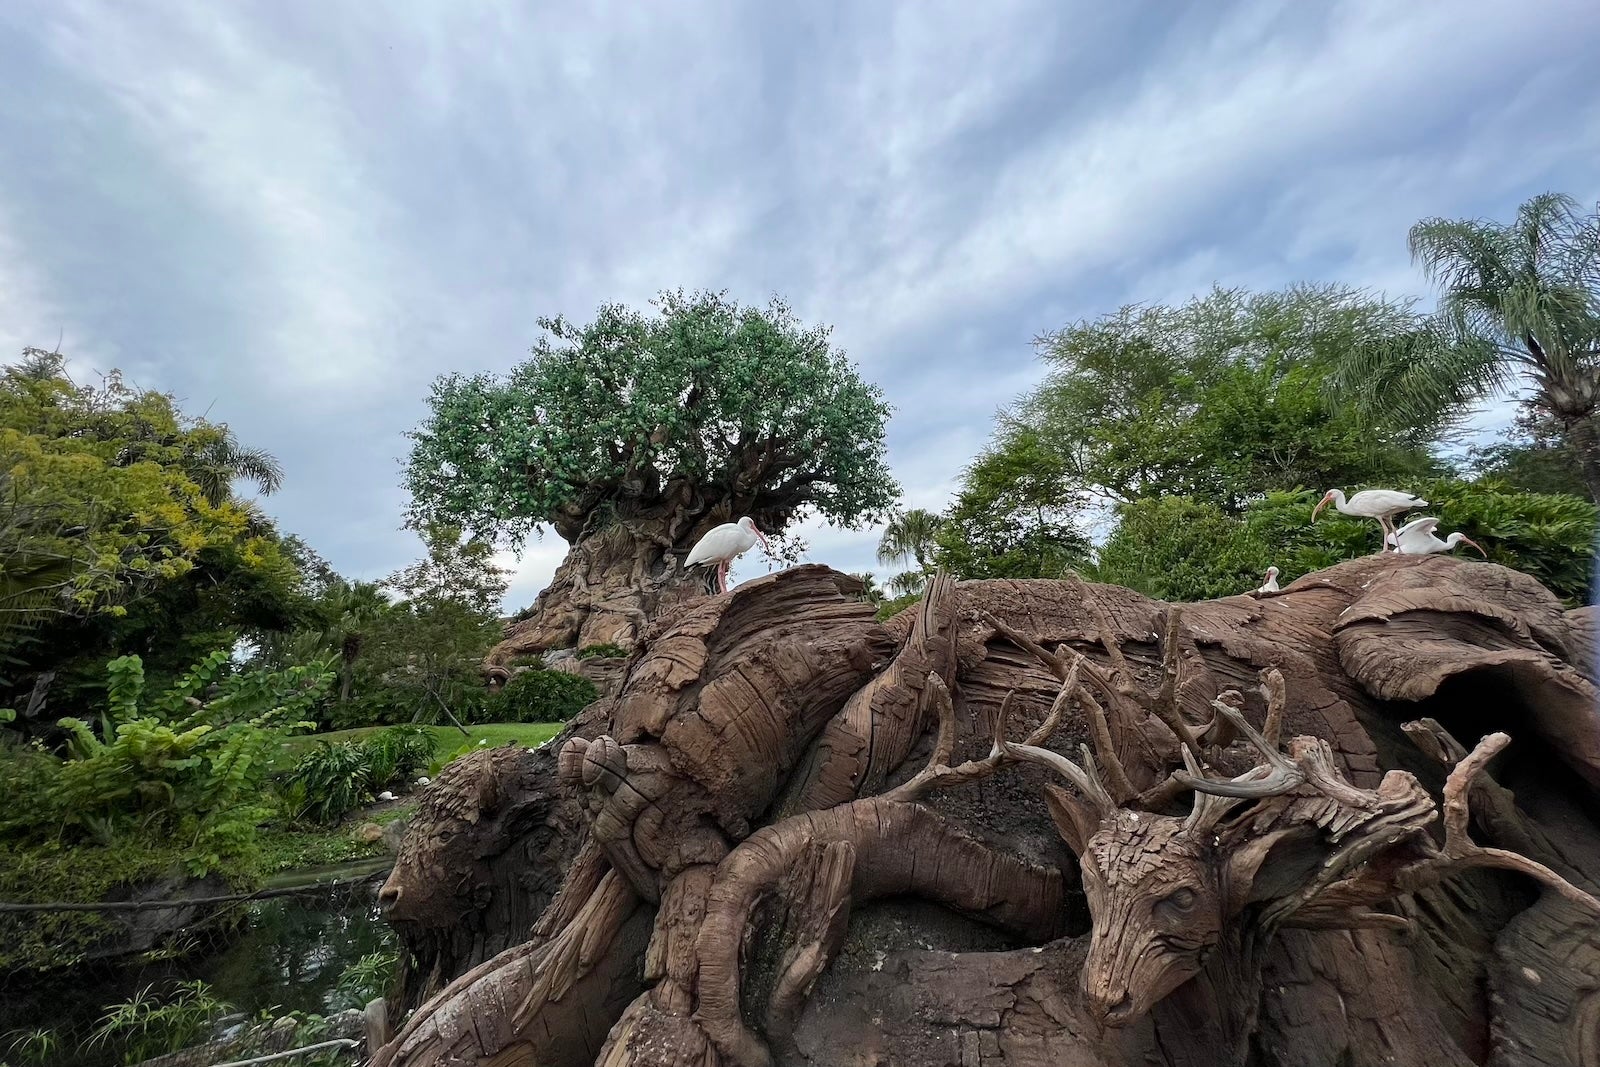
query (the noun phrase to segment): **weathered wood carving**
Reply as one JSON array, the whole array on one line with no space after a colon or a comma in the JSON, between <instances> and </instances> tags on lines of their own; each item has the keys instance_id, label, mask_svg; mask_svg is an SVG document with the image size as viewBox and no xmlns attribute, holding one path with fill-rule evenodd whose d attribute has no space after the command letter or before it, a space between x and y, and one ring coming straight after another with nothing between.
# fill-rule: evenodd
<instances>
[{"instance_id":1,"label":"weathered wood carving","mask_svg":"<svg viewBox=\"0 0 1600 1067\"><path fill-rule=\"evenodd\" d=\"M432 789L383 895L413 957L407 994L419 1007L374 1062L381 1065L980 1065L1512 1063L1600 1065L1599 736L1589 611L1568 612L1533 580L1495 566L1442 558L1370 557L1307 576L1279 592L1178 606L1083 582L934 582L918 608L879 625L845 576L800 566L690 604L654 625L633 655L619 694L594 706L546 751L485 753L448 767Z\"/></svg>"}]
</instances>

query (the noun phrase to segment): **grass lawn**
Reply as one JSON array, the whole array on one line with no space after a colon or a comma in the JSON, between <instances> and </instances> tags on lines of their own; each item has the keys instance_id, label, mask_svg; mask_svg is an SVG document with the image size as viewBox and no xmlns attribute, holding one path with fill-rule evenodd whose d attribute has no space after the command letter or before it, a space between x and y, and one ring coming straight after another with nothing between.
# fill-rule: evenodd
<instances>
[{"instance_id":1,"label":"grass lawn","mask_svg":"<svg viewBox=\"0 0 1600 1067\"><path fill-rule=\"evenodd\" d=\"M431 726L426 728L434 735L436 756L445 756L467 743L475 744L481 740L487 740L487 747L498 747L510 741L529 747L534 747L553 737L564 727L565 723L491 723L467 726L469 737L463 737L460 731L451 726ZM365 727L289 738L286 747L291 754L301 753L321 741L335 742L359 740L377 732L384 727Z\"/></svg>"}]
</instances>

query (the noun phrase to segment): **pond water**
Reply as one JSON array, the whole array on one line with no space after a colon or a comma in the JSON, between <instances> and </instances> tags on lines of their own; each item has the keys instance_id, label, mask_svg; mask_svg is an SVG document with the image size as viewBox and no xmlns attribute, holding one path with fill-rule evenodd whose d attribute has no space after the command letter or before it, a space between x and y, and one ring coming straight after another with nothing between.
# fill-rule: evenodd
<instances>
[{"instance_id":1,"label":"pond water","mask_svg":"<svg viewBox=\"0 0 1600 1067\"><path fill-rule=\"evenodd\" d=\"M390 859L384 859L303 872L269 883L269 887L316 883L371 874L368 880L240 905L246 919L225 936L201 935L202 947L178 959L142 962L126 966L92 965L43 980L14 978L0 982L0 1032L41 1027L56 1031L64 1047L49 1067L105 1067L106 1052L85 1053L74 1050L109 1004L124 1001L144 986L199 979L211 984L214 995L251 1015L268 1008L326 1014L351 1006L341 1001L336 986L345 969L369 953L393 950L394 938L377 905L376 893Z\"/></svg>"}]
</instances>

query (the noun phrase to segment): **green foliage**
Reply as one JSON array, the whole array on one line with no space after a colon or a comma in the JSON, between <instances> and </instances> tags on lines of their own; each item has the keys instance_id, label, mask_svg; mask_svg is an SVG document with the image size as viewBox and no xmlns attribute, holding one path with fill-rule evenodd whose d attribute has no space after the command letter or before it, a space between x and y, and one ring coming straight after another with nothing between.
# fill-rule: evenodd
<instances>
[{"instance_id":1,"label":"green foliage","mask_svg":"<svg viewBox=\"0 0 1600 1067\"><path fill-rule=\"evenodd\" d=\"M1244 523L1212 503L1174 496L1141 500L1120 506L1118 526L1101 550L1090 572L1096 580L1131 588L1160 599L1185 600L1207 599L1245 592L1260 585L1269 552L1264 544L1251 537Z\"/></svg>"},{"instance_id":2,"label":"green foliage","mask_svg":"<svg viewBox=\"0 0 1600 1067\"><path fill-rule=\"evenodd\" d=\"M934 562L961 579L1057 577L1088 559L1089 542L1073 523L1079 506L1068 468L1038 430L1012 426L966 469L960 492L935 533Z\"/></svg>"},{"instance_id":3,"label":"green foliage","mask_svg":"<svg viewBox=\"0 0 1600 1067\"><path fill-rule=\"evenodd\" d=\"M1348 484L1421 471L1429 465L1424 448L1437 422L1393 418L1363 422L1326 398L1324 385L1336 355L1388 346L1426 328L1407 302L1390 302L1338 286L1299 286L1262 295L1220 288L1179 308L1134 306L1042 336L1036 344L1051 373L1001 427L1002 446L1018 434L1037 433L1033 447L1054 453L1055 474L1067 488L1087 497L1127 501L1160 496L1190 496L1238 514L1246 502L1270 490Z\"/></svg>"},{"instance_id":4,"label":"green foliage","mask_svg":"<svg viewBox=\"0 0 1600 1067\"><path fill-rule=\"evenodd\" d=\"M1245 593L1260 585L1267 566L1279 566L1282 585L1314 570L1378 551L1380 535L1376 523L1324 512L1313 525L1309 516L1321 494L1310 491L1271 494L1247 506L1242 517L1229 515L1213 504L1180 497L1138 501L1121 509L1118 524L1090 571L1097 580L1123 585L1162 599L1188 601ZM1533 575L1571 605L1586 601L1593 567L1593 545L1598 526L1596 508L1583 498L1522 492L1502 483L1436 479L1414 487L1431 505L1404 518L1434 515L1441 519L1440 535L1459 530L1484 546L1490 560Z\"/></svg>"},{"instance_id":5,"label":"green foliage","mask_svg":"<svg viewBox=\"0 0 1600 1067\"><path fill-rule=\"evenodd\" d=\"M121 657L107 665L107 699L97 723L65 717L58 724L68 734L62 758L35 747L0 762L7 803L0 807L0 837L29 841L49 836L105 844L122 834L176 841L185 851L185 863L195 875L218 867L225 858L246 852L254 841L255 826L272 813L262 799L274 755L289 731L311 726L299 718L327 686L331 675L310 666L279 672L228 672L226 654L218 651L197 664L164 693L148 694L139 656Z\"/></svg>"},{"instance_id":6,"label":"green foliage","mask_svg":"<svg viewBox=\"0 0 1600 1067\"><path fill-rule=\"evenodd\" d=\"M1413 343L1344 353L1330 386L1353 410L1372 419L1462 417L1476 398L1508 392L1522 379L1531 382L1530 408L1553 419L1567 443L1578 449L1590 495L1600 499L1600 429L1594 422L1600 397L1600 212L1585 213L1570 197L1546 193L1522 203L1511 223L1433 218L1418 221L1408 235L1412 256L1440 287L1439 312L1429 329Z\"/></svg>"},{"instance_id":7,"label":"green foliage","mask_svg":"<svg viewBox=\"0 0 1600 1067\"><path fill-rule=\"evenodd\" d=\"M940 516L925 509L914 508L892 512L881 536L877 550L877 560L880 564L913 563L923 570L928 569L932 556L935 538L943 521Z\"/></svg>"},{"instance_id":8,"label":"green foliage","mask_svg":"<svg viewBox=\"0 0 1600 1067\"><path fill-rule=\"evenodd\" d=\"M339 727L398 721L464 721L480 716L489 696L481 669L482 657L503 633L497 610L506 586L505 572L493 562L491 546L480 540L462 540L459 529L437 525L423 532L428 556L388 577L380 584L400 596L398 602L376 613L363 625L360 658L354 670L355 699L333 710L329 718Z\"/></svg>"},{"instance_id":9,"label":"green foliage","mask_svg":"<svg viewBox=\"0 0 1600 1067\"><path fill-rule=\"evenodd\" d=\"M561 722L570 719L599 696L592 682L578 675L555 670L529 669L514 674L498 694L487 712L503 722Z\"/></svg>"},{"instance_id":10,"label":"green foliage","mask_svg":"<svg viewBox=\"0 0 1600 1067\"><path fill-rule=\"evenodd\" d=\"M442 377L433 384L429 416L417 431L406 473L415 524L446 521L487 536L518 541L548 522L568 541L661 505L668 497L753 516L767 531L782 531L800 508L811 508L836 523L851 526L884 512L899 494L885 463L884 427L889 411L878 389L863 382L852 365L830 347L827 328L804 326L779 299L762 308L741 307L721 294L665 292L655 302L659 314L647 315L616 304L603 306L592 323L580 327L558 317L538 320L546 334L503 382L488 375Z\"/></svg>"},{"instance_id":11,"label":"green foliage","mask_svg":"<svg viewBox=\"0 0 1600 1067\"><path fill-rule=\"evenodd\" d=\"M13 839L0 843L0 899L24 903L100 900L123 888L174 876L183 869L183 851L169 842L123 835L103 846L50 839L33 844ZM0 972L37 971L73 965L113 929L104 914L91 912L45 912L0 917ZM28 801L8 791L3 796L7 807ZM0 759L0 771L12 761Z\"/></svg>"},{"instance_id":12,"label":"green foliage","mask_svg":"<svg viewBox=\"0 0 1600 1067\"><path fill-rule=\"evenodd\" d=\"M630 655L627 649L614 643L599 643L585 646L577 650L576 654L579 659L598 658L622 658Z\"/></svg>"},{"instance_id":13,"label":"green foliage","mask_svg":"<svg viewBox=\"0 0 1600 1067\"><path fill-rule=\"evenodd\" d=\"M1555 419L1525 408L1511 427L1501 432L1492 444L1470 449L1466 464L1475 479L1505 483L1525 491L1583 497L1590 495L1584 472L1581 450L1571 442Z\"/></svg>"},{"instance_id":14,"label":"green foliage","mask_svg":"<svg viewBox=\"0 0 1600 1067\"><path fill-rule=\"evenodd\" d=\"M919 602L922 594L918 592L883 601L878 606L875 616L878 621L883 621L896 615Z\"/></svg>"},{"instance_id":15,"label":"green foliage","mask_svg":"<svg viewBox=\"0 0 1600 1067\"><path fill-rule=\"evenodd\" d=\"M437 742L432 732L424 726L407 725L390 727L357 741L322 741L300 758L284 782L282 793L294 817L328 825L363 804L387 786L406 780L431 762Z\"/></svg>"},{"instance_id":16,"label":"green foliage","mask_svg":"<svg viewBox=\"0 0 1600 1067\"><path fill-rule=\"evenodd\" d=\"M5 472L0 512L0 635L50 619L125 614L128 605L161 584L189 573L207 550L239 551L252 563L267 564L273 553L250 511L231 499L227 490L234 476L252 477L265 492L276 488L279 476L270 456L239 447L227 427L181 416L171 396L129 388L115 371L97 387L77 385L67 377L61 356L29 349L22 361L0 372L0 469Z\"/></svg>"},{"instance_id":17,"label":"green foliage","mask_svg":"<svg viewBox=\"0 0 1600 1067\"><path fill-rule=\"evenodd\" d=\"M202 1041L216 1020L234 1010L232 1005L216 997L206 983L198 981L176 983L165 995L158 995L152 986L143 986L127 1001L106 1006L88 1041L88 1048L120 1051L124 1063L135 1063L188 1048Z\"/></svg>"},{"instance_id":18,"label":"green foliage","mask_svg":"<svg viewBox=\"0 0 1600 1067\"><path fill-rule=\"evenodd\" d=\"M433 733L424 726L412 725L401 725L387 728L364 740L361 746L366 757L369 781L373 788L381 789L393 783L407 781L419 770L427 765L434 754L435 740Z\"/></svg>"},{"instance_id":19,"label":"green foliage","mask_svg":"<svg viewBox=\"0 0 1600 1067\"><path fill-rule=\"evenodd\" d=\"M323 743L300 759L285 786L283 794L296 818L307 818L322 824L332 823L371 798L373 792L372 771L365 746L347 742Z\"/></svg>"},{"instance_id":20,"label":"green foliage","mask_svg":"<svg viewBox=\"0 0 1600 1067\"><path fill-rule=\"evenodd\" d=\"M386 996L395 982L398 962L397 952L389 951L366 954L344 969L336 985L336 991L343 1007L347 1009L358 1009L375 999Z\"/></svg>"},{"instance_id":21,"label":"green foliage","mask_svg":"<svg viewBox=\"0 0 1600 1067\"><path fill-rule=\"evenodd\" d=\"M61 1043L60 1038L52 1031L40 1028L7 1032L2 1038L4 1051L0 1056L0 1064L43 1065L51 1061L59 1050Z\"/></svg>"}]
</instances>

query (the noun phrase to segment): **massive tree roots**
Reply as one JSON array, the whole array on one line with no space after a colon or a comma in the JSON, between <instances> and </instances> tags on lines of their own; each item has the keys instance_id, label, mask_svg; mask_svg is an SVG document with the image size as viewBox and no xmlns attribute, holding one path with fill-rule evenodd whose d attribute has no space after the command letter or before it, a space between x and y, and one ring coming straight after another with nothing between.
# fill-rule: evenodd
<instances>
[{"instance_id":1,"label":"massive tree roots","mask_svg":"<svg viewBox=\"0 0 1600 1067\"><path fill-rule=\"evenodd\" d=\"M430 790L382 896L408 950L404 1006L417 1008L374 1064L701 1067L828 1065L1600 1064L1599 744L1591 610L1568 612L1534 580L1498 567L1446 558L1378 556L1308 575L1279 593L1176 606L1080 581L933 583L919 606L879 625L849 578L818 566L794 568L666 613L640 639L619 694L594 705L544 750L484 752L451 765Z\"/></svg>"}]
</instances>

